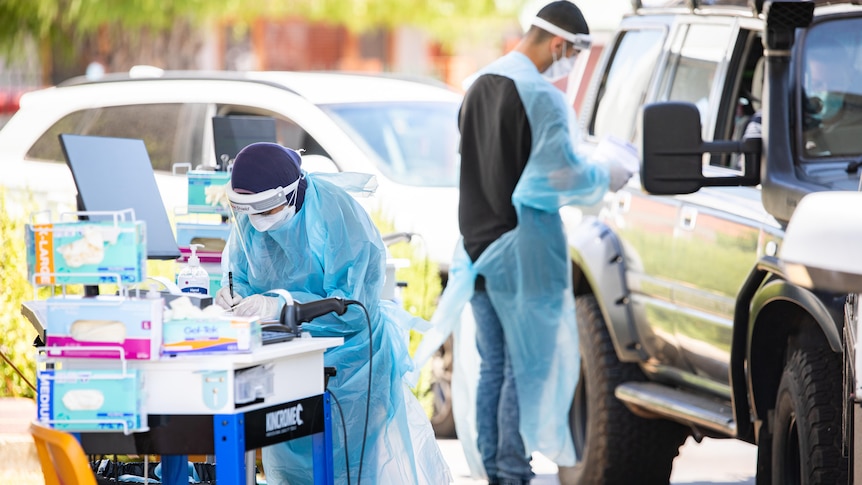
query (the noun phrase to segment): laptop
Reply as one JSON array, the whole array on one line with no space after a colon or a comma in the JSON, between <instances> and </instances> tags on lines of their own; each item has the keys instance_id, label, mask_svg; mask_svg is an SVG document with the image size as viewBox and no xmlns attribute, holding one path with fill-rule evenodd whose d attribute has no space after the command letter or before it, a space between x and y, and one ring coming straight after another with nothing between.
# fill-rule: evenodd
<instances>
[{"instance_id":1,"label":"laptop","mask_svg":"<svg viewBox=\"0 0 862 485\"><path fill-rule=\"evenodd\" d=\"M136 219L146 221L147 259L177 259L181 254L155 179L151 162L143 140L137 139L61 134L59 138L65 156L72 173L78 192L78 208L82 211L118 211L133 209ZM89 216L89 220L111 220L112 216Z\"/></svg>"}]
</instances>

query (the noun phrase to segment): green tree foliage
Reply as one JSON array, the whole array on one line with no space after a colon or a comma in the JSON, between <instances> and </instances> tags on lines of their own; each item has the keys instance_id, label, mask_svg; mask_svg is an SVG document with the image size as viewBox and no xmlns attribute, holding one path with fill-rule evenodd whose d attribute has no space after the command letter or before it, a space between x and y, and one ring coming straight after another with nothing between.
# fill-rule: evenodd
<instances>
[{"instance_id":1,"label":"green tree foliage","mask_svg":"<svg viewBox=\"0 0 862 485\"><path fill-rule=\"evenodd\" d=\"M405 309L416 316L429 320L433 314L442 289L438 266L427 258L421 238L414 238L409 242L399 242L388 247L389 256L397 260L401 260L404 264L396 270L396 280L404 284L398 296ZM430 363L421 370L416 386L412 391L430 418L434 414ZM372 218L383 236L394 231L394 224L378 213L374 213ZM410 331L409 350L412 356L421 341L423 335L416 331Z\"/></svg>"},{"instance_id":2,"label":"green tree foliage","mask_svg":"<svg viewBox=\"0 0 862 485\"><path fill-rule=\"evenodd\" d=\"M177 19L187 19L194 24L203 26L212 21L223 20L250 22L258 18L295 17L344 25L355 32L384 27L411 26L423 29L444 44L475 31L480 25L503 20L511 21L524 0L238 0L50 0L3 0L0 4L0 53L11 55L22 52L21 45L29 38L39 39L43 49L59 45L73 45L76 38L93 33L104 26L125 29L169 29Z\"/></svg>"},{"instance_id":3,"label":"green tree foliage","mask_svg":"<svg viewBox=\"0 0 862 485\"><path fill-rule=\"evenodd\" d=\"M408 242L398 242L388 247L389 257L398 261L395 278L402 286L398 296L404 308L412 314L426 320L430 319L436 307L436 301L442 290L441 280L439 274L439 267L426 256L422 241L418 237ZM378 213L374 213L372 217L382 236L395 231L393 223ZM413 345L416 336L410 340Z\"/></svg>"},{"instance_id":4,"label":"green tree foliage","mask_svg":"<svg viewBox=\"0 0 862 485\"><path fill-rule=\"evenodd\" d=\"M0 249L0 325L0 390L0 397L34 397L34 392L27 383L35 384L35 350L33 343L36 336L35 330L20 312L22 302L34 299L33 289L27 279L23 217L13 215L7 208L6 190L0 185L0 241L4 241ZM18 368L24 378L14 369Z\"/></svg>"}]
</instances>

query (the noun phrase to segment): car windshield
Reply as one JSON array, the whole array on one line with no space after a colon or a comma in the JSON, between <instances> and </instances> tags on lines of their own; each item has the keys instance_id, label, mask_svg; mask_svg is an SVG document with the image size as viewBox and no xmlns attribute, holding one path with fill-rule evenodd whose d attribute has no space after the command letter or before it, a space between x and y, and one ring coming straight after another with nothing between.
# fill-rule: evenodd
<instances>
[{"instance_id":1,"label":"car windshield","mask_svg":"<svg viewBox=\"0 0 862 485\"><path fill-rule=\"evenodd\" d=\"M458 103L404 102L386 103L348 104L334 104L322 106L347 132L356 141L375 155L374 159L382 173L398 183L419 186L457 186L460 158L458 153L459 133L457 127Z\"/></svg>"},{"instance_id":2,"label":"car windshield","mask_svg":"<svg viewBox=\"0 0 862 485\"><path fill-rule=\"evenodd\" d=\"M862 128L862 85L858 81L862 72L862 18L846 18L821 23L811 28L806 37L801 96L803 140L803 153L810 158L843 157L862 155L862 137L858 136Z\"/></svg>"}]
</instances>

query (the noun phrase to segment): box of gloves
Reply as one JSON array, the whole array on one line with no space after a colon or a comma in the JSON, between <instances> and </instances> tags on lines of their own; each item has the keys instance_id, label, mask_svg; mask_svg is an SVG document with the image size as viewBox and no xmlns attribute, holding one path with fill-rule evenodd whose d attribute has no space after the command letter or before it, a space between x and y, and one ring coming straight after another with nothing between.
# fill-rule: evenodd
<instances>
[{"instance_id":1,"label":"box of gloves","mask_svg":"<svg viewBox=\"0 0 862 485\"><path fill-rule=\"evenodd\" d=\"M29 280L38 285L92 284L111 283L137 283L146 279L146 246L145 225L143 221L75 221L38 224L27 224L25 236Z\"/></svg>"},{"instance_id":2,"label":"box of gloves","mask_svg":"<svg viewBox=\"0 0 862 485\"><path fill-rule=\"evenodd\" d=\"M158 359L161 342L162 323L164 302L162 298L143 299L106 295L94 297L66 296L47 299L45 321L46 349L50 357L63 357L119 359L122 355L125 359L138 360Z\"/></svg>"},{"instance_id":3,"label":"box of gloves","mask_svg":"<svg viewBox=\"0 0 862 485\"><path fill-rule=\"evenodd\" d=\"M38 420L49 424L55 428L73 431L119 431L130 432L147 426L147 417L142 408L143 396L143 375L134 369L63 370L48 368L37 371L37 384Z\"/></svg>"},{"instance_id":4,"label":"box of gloves","mask_svg":"<svg viewBox=\"0 0 862 485\"><path fill-rule=\"evenodd\" d=\"M187 173L188 181L188 211L200 213L227 213L227 208L225 202L227 199L224 193L227 183L230 179L230 173L224 171L202 170L191 170Z\"/></svg>"}]
</instances>

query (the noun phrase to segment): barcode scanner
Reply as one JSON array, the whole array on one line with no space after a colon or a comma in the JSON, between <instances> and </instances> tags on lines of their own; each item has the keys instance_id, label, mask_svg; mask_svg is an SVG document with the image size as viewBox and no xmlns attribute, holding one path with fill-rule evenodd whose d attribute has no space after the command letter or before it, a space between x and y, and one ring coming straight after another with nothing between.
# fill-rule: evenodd
<instances>
[{"instance_id":1,"label":"barcode scanner","mask_svg":"<svg viewBox=\"0 0 862 485\"><path fill-rule=\"evenodd\" d=\"M301 332L301 324L312 320L327 313L334 312L338 315L342 315L346 312L349 302L339 297L330 297L306 303L301 303L290 300L282 308L279 320L280 324L285 326L298 337Z\"/></svg>"}]
</instances>

